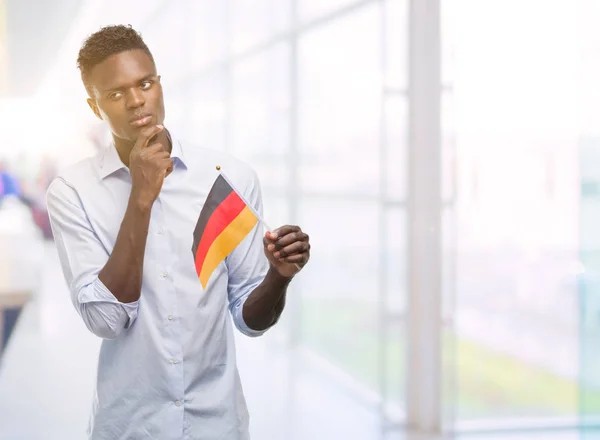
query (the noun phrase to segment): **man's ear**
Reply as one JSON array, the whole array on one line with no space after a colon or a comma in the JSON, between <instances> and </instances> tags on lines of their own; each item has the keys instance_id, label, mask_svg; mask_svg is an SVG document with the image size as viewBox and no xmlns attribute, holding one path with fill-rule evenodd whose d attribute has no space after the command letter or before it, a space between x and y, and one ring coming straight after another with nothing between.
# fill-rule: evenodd
<instances>
[{"instance_id":1,"label":"man's ear","mask_svg":"<svg viewBox=\"0 0 600 440\"><path fill-rule=\"evenodd\" d=\"M101 120L103 119L100 112L98 107L96 101L90 98L88 98L87 101L88 104L91 109L97 117Z\"/></svg>"}]
</instances>

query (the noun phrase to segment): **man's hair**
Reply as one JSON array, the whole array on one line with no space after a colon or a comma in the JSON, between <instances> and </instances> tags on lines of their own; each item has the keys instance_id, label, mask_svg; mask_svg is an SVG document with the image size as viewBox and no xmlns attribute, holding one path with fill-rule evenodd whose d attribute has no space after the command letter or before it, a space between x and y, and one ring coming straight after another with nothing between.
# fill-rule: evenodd
<instances>
[{"instance_id":1,"label":"man's hair","mask_svg":"<svg viewBox=\"0 0 600 440\"><path fill-rule=\"evenodd\" d=\"M82 81L91 97L90 78L91 72L93 68L111 56L128 50L141 49L145 51L154 63L154 59L149 49L143 40L140 33L135 30L129 25L113 25L103 27L98 31L89 36L84 42L80 49L77 61L77 65L81 72Z\"/></svg>"}]
</instances>

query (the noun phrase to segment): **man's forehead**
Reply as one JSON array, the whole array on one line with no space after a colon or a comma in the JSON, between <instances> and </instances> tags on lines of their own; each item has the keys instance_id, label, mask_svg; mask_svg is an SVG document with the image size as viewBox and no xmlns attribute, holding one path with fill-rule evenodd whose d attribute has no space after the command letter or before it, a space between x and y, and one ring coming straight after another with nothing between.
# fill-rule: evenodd
<instances>
[{"instance_id":1,"label":"man's forehead","mask_svg":"<svg viewBox=\"0 0 600 440\"><path fill-rule=\"evenodd\" d=\"M122 52L112 55L94 67L91 72L91 79L95 87L100 91L129 86L133 86L145 78L152 75L156 75L156 68L151 58L142 49L136 49Z\"/></svg>"}]
</instances>

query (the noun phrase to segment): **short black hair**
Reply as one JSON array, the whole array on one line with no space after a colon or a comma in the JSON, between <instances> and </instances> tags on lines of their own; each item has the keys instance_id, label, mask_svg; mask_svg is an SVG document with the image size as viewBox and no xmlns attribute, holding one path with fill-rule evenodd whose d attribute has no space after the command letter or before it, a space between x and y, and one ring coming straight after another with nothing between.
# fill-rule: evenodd
<instances>
[{"instance_id":1,"label":"short black hair","mask_svg":"<svg viewBox=\"0 0 600 440\"><path fill-rule=\"evenodd\" d=\"M91 72L94 67L113 55L129 50L140 49L144 50L154 63L154 59L149 49L142 38L141 34L133 29L131 25L111 25L103 27L98 31L89 36L84 42L80 49L77 61L77 65L81 72L81 77L88 94L92 95L89 81Z\"/></svg>"}]
</instances>

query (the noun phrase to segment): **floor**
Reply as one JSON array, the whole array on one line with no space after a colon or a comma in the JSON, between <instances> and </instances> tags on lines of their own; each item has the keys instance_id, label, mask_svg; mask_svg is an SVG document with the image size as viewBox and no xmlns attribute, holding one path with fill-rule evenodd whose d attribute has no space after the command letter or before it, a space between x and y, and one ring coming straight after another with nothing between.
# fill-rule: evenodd
<instances>
[{"instance_id":1,"label":"floor","mask_svg":"<svg viewBox=\"0 0 600 440\"><path fill-rule=\"evenodd\" d=\"M47 242L44 247L42 286L35 299L23 312L0 365L0 440L78 440L84 438L95 373L95 365L99 341L85 329L71 305L53 245ZM323 439L366 440L435 440L430 437L412 436L399 432L381 435L378 417L373 410L361 405L322 377L293 369L293 355L280 348L274 336L252 339L239 336L238 341L238 360L251 416L252 438L256 440L319 440ZM531 432L499 435L465 435L460 438L479 440L543 440L589 440L600 439L600 434L559 432L550 433ZM295 380L289 380L291 370Z\"/></svg>"},{"instance_id":2,"label":"floor","mask_svg":"<svg viewBox=\"0 0 600 440\"><path fill-rule=\"evenodd\" d=\"M69 440L81 439L85 431L94 381L96 360L100 341L86 330L71 304L53 245L47 242L44 248L42 283L36 297L23 311L0 364L0 440ZM252 436L256 439L328 439L332 438L371 439L378 431L378 419L370 410L361 406L321 379L302 374L293 382L288 381L290 355L280 348L272 335L254 339L239 335L237 342L239 366L251 415Z\"/></svg>"}]
</instances>

